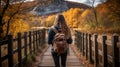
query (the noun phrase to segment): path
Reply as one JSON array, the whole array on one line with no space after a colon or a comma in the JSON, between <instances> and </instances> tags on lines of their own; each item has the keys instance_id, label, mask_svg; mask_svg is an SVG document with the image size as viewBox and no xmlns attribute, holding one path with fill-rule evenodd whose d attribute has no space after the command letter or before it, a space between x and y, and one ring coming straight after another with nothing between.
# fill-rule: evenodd
<instances>
[{"instance_id":1,"label":"path","mask_svg":"<svg viewBox=\"0 0 120 67\"><path fill-rule=\"evenodd\" d=\"M84 67L84 65L82 63L77 57L71 49L70 50L70 54L67 59L67 67ZM54 67L54 65L52 57L50 52L50 48L44 53L43 58L41 62L38 67Z\"/></svg>"}]
</instances>

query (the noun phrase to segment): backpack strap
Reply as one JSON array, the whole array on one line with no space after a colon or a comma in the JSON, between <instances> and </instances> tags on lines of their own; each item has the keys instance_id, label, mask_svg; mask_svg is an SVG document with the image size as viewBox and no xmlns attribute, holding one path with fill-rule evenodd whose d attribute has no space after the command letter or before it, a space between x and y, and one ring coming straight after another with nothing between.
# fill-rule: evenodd
<instances>
[{"instance_id":1,"label":"backpack strap","mask_svg":"<svg viewBox=\"0 0 120 67\"><path fill-rule=\"evenodd\" d=\"M53 25L52 27L53 31L56 33L58 33L58 31Z\"/></svg>"}]
</instances>

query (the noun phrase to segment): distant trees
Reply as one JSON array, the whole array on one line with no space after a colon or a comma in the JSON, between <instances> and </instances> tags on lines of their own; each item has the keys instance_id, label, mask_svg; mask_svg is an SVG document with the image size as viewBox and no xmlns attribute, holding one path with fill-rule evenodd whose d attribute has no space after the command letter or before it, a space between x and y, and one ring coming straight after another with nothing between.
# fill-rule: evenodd
<instances>
[{"instance_id":1,"label":"distant trees","mask_svg":"<svg viewBox=\"0 0 120 67\"><path fill-rule=\"evenodd\" d=\"M84 16L82 16L84 21L82 22L87 23L85 25L87 29L92 30L92 29L98 31L104 31L108 32L106 31L111 32L118 32L120 29L119 25L120 27L120 7L119 9L120 3L119 5L120 1L118 0L108 0L108 1L104 3L99 5L91 10L89 9L84 11L82 15ZM95 19L96 20L97 18L97 25L96 23Z\"/></svg>"},{"instance_id":2,"label":"distant trees","mask_svg":"<svg viewBox=\"0 0 120 67\"><path fill-rule=\"evenodd\" d=\"M107 4L110 12L109 17L110 21L115 24L113 24L113 29L115 29L115 31L119 31L120 29L119 25L120 27L120 7L119 9L120 4L120 0L106 0L108 1L104 4Z\"/></svg>"},{"instance_id":3,"label":"distant trees","mask_svg":"<svg viewBox=\"0 0 120 67\"><path fill-rule=\"evenodd\" d=\"M55 15L51 16L50 16L46 19L45 24L46 27L51 27L54 23L55 19Z\"/></svg>"},{"instance_id":4,"label":"distant trees","mask_svg":"<svg viewBox=\"0 0 120 67\"><path fill-rule=\"evenodd\" d=\"M92 29L94 28L95 30L96 26L95 18L94 14L91 9L88 9L84 11L81 15L81 24L83 25L80 25L84 28L82 29L89 29L87 30Z\"/></svg>"},{"instance_id":5,"label":"distant trees","mask_svg":"<svg viewBox=\"0 0 120 67\"><path fill-rule=\"evenodd\" d=\"M113 21L118 22L116 21L120 21L120 7L119 9L120 4L120 0L107 0L106 4L107 4L110 11L110 17L112 20Z\"/></svg>"},{"instance_id":6,"label":"distant trees","mask_svg":"<svg viewBox=\"0 0 120 67\"><path fill-rule=\"evenodd\" d=\"M78 26L80 22L80 18L83 11L83 9L75 8L71 8L71 9L65 12L63 12L63 14L65 18L65 19L67 22L67 24L71 27L76 27L74 28L78 27Z\"/></svg>"},{"instance_id":7,"label":"distant trees","mask_svg":"<svg viewBox=\"0 0 120 67\"><path fill-rule=\"evenodd\" d=\"M109 0L104 3L100 4L96 7L93 6L91 10L91 8L87 9L73 8L72 8L67 11L63 12L63 14L67 23L70 26L68 27L74 28L78 28L85 31L100 32L119 32L120 28L120 7L119 9L120 3L119 5L120 1L118 0ZM53 16L49 17L48 16L47 22L47 26L51 26L53 24L53 20L55 20L51 17ZM94 5L94 0L93 0L93 4L91 5Z\"/></svg>"},{"instance_id":8,"label":"distant trees","mask_svg":"<svg viewBox=\"0 0 120 67\"><path fill-rule=\"evenodd\" d=\"M104 31L105 32L119 32L120 28L120 7L119 9L120 3L119 5L120 1L118 0L110 0L112 1L108 1L102 4L100 4L96 7L94 7L91 9L92 8L84 10L80 13L79 13L78 8L76 12L76 9L71 9L63 13L66 19L66 22L67 20L69 26L72 27L77 27L77 25L80 29L88 31L94 31L98 32L96 31L100 32Z\"/></svg>"}]
</instances>

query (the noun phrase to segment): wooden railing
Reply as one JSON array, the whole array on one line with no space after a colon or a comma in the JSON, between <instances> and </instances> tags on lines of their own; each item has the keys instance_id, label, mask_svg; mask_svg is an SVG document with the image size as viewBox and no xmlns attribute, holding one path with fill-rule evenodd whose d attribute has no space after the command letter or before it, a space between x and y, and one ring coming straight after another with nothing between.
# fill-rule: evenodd
<instances>
[{"instance_id":1,"label":"wooden railing","mask_svg":"<svg viewBox=\"0 0 120 67\"><path fill-rule=\"evenodd\" d=\"M94 63L94 67L120 67L120 45L119 36L116 34L111 35L113 36L108 36L104 34L105 35L101 35L93 34L94 35L86 33L82 33L76 30L75 31L75 43L79 49L82 55L85 56L86 60L90 61L88 62L90 63Z\"/></svg>"},{"instance_id":2,"label":"wooden railing","mask_svg":"<svg viewBox=\"0 0 120 67\"><path fill-rule=\"evenodd\" d=\"M8 62L7 67L17 67L15 66L20 67L22 67L22 63L27 60L28 55L35 54L39 49L39 47L42 47L45 43L45 29L39 29L41 30L33 31L25 32L24 34L20 33L18 33L17 38L13 38L13 37L12 35L8 35L8 39L1 42L0 43L0 67L3 67L2 62L6 61L4 60L8 60ZM15 63L14 59L16 58L17 59L17 63ZM14 57L15 53L17 53L17 57ZM6 50L4 50L5 48L6 46ZM5 52L6 54L3 53Z\"/></svg>"}]
</instances>

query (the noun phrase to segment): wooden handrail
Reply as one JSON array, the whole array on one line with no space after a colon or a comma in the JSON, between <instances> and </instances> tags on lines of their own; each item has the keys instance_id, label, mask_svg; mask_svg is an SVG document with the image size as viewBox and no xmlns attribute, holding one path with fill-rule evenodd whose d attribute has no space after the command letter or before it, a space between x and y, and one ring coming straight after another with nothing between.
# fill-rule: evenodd
<instances>
[{"instance_id":1,"label":"wooden handrail","mask_svg":"<svg viewBox=\"0 0 120 67\"><path fill-rule=\"evenodd\" d=\"M94 66L97 67L99 66L99 64L103 66L101 67L106 67L108 66L108 62L112 62L112 66L115 67L119 67L120 63L119 65L120 62L118 61L120 60L119 55L120 51L119 53L120 45L120 41L118 40L119 36L116 34L112 34L114 35L110 37L113 39L107 39L107 36L106 35L98 36L100 35L94 34L93 34L86 35L84 35L89 33L83 33L79 31L75 30L75 43L77 46L81 46L79 47L77 47L81 50L80 53L82 50L82 55L86 57L86 61L88 57L89 63L92 63L92 61L94 62ZM110 50L112 51L111 55L108 53L109 51ZM99 56L102 56L102 59L99 58ZM107 49L109 48L107 47L111 47L111 49ZM82 43L79 42L81 39ZM101 59L102 61L102 62L100 61ZM99 38L97 37L99 36ZM84 55L85 54L87 55Z\"/></svg>"},{"instance_id":2,"label":"wooden handrail","mask_svg":"<svg viewBox=\"0 0 120 67\"><path fill-rule=\"evenodd\" d=\"M28 60L27 59L27 56L30 54L36 53L38 51L38 47L42 47L45 43L44 39L45 41L45 29L39 29L41 30L33 31L25 32L22 34L23 33L18 33L18 34L17 38L13 38L13 36L12 35L8 35L8 39L0 42L0 62L0 67L2 67L2 62L6 60L7 58L8 60L8 67L13 67L17 65L18 67L22 67L23 60L24 61ZM1 47L5 45L9 46L7 47L8 51L7 53L9 54L7 54L2 56L1 54L3 54L1 52L4 52L2 51L1 50L3 47ZM18 53L18 55L17 60L18 58L18 63L16 64L13 63L14 61L13 55L16 53ZM16 49L12 47L15 45L14 42L17 42L17 48ZM23 52L22 54L22 49L24 49L24 59L22 56ZM29 54L28 51L28 47L29 49Z\"/></svg>"}]
</instances>

